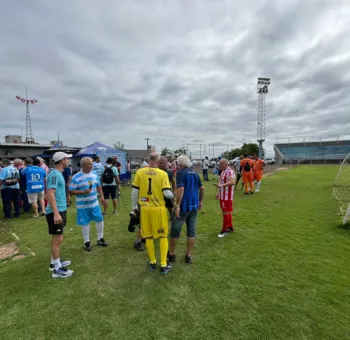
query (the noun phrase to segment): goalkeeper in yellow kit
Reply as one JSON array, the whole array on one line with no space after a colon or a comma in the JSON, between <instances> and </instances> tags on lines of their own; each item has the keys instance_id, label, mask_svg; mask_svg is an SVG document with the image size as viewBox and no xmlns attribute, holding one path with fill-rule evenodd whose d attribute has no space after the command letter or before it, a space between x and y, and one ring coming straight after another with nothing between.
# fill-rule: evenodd
<instances>
[{"instance_id":1,"label":"goalkeeper in yellow kit","mask_svg":"<svg viewBox=\"0 0 350 340\"><path fill-rule=\"evenodd\" d=\"M168 242L167 238L168 234L168 217L164 197L170 199L174 198L169 181L168 176L163 170L158 169L159 155L155 153L151 153L149 157L149 166L138 170L132 185L132 206L135 211L140 207L140 216L141 236L146 239L146 247L149 258L149 267L150 271L156 271L156 260L153 239L160 238L161 275L166 275L171 269L171 262L167 263Z\"/></svg>"}]
</instances>

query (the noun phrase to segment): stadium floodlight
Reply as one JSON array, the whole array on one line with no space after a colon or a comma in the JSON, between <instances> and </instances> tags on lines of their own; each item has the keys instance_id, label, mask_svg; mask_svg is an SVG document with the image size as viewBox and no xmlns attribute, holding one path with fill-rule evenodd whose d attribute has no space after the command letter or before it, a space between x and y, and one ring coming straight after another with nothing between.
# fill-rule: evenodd
<instances>
[{"instance_id":1,"label":"stadium floodlight","mask_svg":"<svg viewBox=\"0 0 350 340\"><path fill-rule=\"evenodd\" d=\"M257 140L259 144L259 158L263 158L263 143L266 137L266 96L269 91L269 86L271 83L270 78L258 78L257 82L258 104L257 130Z\"/></svg>"},{"instance_id":2,"label":"stadium floodlight","mask_svg":"<svg viewBox=\"0 0 350 340\"><path fill-rule=\"evenodd\" d=\"M340 205L340 213L344 224L349 223L350 221L350 152L345 158L341 165L336 178L335 182L333 186L333 195L338 201Z\"/></svg>"}]
</instances>

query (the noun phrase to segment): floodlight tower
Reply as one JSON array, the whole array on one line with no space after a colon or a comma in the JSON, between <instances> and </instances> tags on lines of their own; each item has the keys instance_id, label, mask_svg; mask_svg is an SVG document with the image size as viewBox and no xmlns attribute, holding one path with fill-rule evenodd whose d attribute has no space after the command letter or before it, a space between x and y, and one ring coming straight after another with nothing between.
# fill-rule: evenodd
<instances>
[{"instance_id":1,"label":"floodlight tower","mask_svg":"<svg viewBox=\"0 0 350 340\"><path fill-rule=\"evenodd\" d=\"M19 96L16 96L16 99L26 104L26 143L31 144L35 143L34 142L33 134L32 131L30 115L29 108L29 103L34 104L38 102L36 99L28 100L27 91L27 87L26 89L26 97L25 99Z\"/></svg>"},{"instance_id":2,"label":"floodlight tower","mask_svg":"<svg viewBox=\"0 0 350 340\"><path fill-rule=\"evenodd\" d=\"M257 82L258 104L258 108L257 131L257 140L259 144L259 158L262 159L263 155L263 142L265 141L266 135L266 96L268 93L268 88L270 84L270 78L258 78Z\"/></svg>"}]
</instances>

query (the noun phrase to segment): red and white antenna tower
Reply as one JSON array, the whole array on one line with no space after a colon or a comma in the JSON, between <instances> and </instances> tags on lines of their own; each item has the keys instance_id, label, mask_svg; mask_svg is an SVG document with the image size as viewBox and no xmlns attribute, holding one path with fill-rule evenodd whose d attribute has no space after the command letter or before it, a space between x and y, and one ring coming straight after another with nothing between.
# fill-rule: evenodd
<instances>
[{"instance_id":1,"label":"red and white antenna tower","mask_svg":"<svg viewBox=\"0 0 350 340\"><path fill-rule=\"evenodd\" d=\"M26 104L26 143L31 144L35 143L34 142L33 134L32 131L30 115L29 108L29 103L32 104L34 104L38 102L36 99L28 100L27 91L27 87L26 90L26 99L23 98L19 96L16 96L16 99Z\"/></svg>"}]
</instances>

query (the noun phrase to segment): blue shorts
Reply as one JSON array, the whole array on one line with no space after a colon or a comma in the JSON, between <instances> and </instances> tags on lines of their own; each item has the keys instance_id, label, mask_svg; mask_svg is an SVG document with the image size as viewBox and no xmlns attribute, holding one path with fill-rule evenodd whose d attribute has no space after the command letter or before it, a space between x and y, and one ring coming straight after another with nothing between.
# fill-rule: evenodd
<instances>
[{"instance_id":1,"label":"blue shorts","mask_svg":"<svg viewBox=\"0 0 350 340\"><path fill-rule=\"evenodd\" d=\"M97 207L86 209L77 209L77 225L81 226L85 226L89 224L92 221L96 222L100 222L103 221L103 217L100 206L95 206Z\"/></svg>"},{"instance_id":2,"label":"blue shorts","mask_svg":"<svg viewBox=\"0 0 350 340\"><path fill-rule=\"evenodd\" d=\"M190 212L182 212L180 213L180 217L179 219L175 216L172 217L171 229L170 234L171 238L179 238L183 224L186 222L187 232L187 237L195 237L196 235L196 227L197 217L198 211L194 210Z\"/></svg>"}]
</instances>

